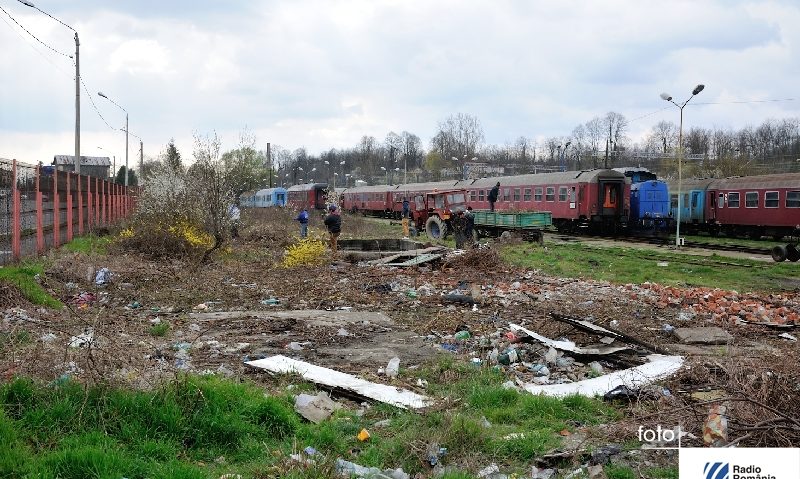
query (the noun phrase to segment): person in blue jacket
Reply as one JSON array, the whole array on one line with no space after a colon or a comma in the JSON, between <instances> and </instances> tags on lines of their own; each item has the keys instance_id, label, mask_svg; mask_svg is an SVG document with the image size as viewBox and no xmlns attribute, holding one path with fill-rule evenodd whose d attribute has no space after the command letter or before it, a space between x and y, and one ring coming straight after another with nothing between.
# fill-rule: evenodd
<instances>
[{"instance_id":1,"label":"person in blue jacket","mask_svg":"<svg viewBox=\"0 0 800 479\"><path fill-rule=\"evenodd\" d=\"M306 208L303 208L302 210L295 219L297 221L300 223L300 235L301 239L307 238L308 225L309 219L309 215Z\"/></svg>"}]
</instances>

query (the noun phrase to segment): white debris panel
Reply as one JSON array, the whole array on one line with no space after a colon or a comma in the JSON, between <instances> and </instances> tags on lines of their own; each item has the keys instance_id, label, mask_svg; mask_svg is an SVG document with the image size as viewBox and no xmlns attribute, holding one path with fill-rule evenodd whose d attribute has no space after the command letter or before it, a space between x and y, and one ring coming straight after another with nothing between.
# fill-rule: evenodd
<instances>
[{"instance_id":1,"label":"white debris panel","mask_svg":"<svg viewBox=\"0 0 800 479\"><path fill-rule=\"evenodd\" d=\"M545 385L525 384L524 389L533 394L542 394L547 396L564 397L577 394L590 397L601 396L614 389L623 385L631 389L637 389L675 374L681 367L685 359L680 356L654 355L647 356L649 362L632 368L618 371L598 377L571 383Z\"/></svg>"},{"instance_id":2,"label":"white debris panel","mask_svg":"<svg viewBox=\"0 0 800 479\"><path fill-rule=\"evenodd\" d=\"M246 362L246 365L279 374L298 374L308 381L328 387L348 390L364 397L405 409L417 409L429 406L434 402L431 398L406 390L387 385L374 383L349 374L279 355L267 358Z\"/></svg>"}]
</instances>

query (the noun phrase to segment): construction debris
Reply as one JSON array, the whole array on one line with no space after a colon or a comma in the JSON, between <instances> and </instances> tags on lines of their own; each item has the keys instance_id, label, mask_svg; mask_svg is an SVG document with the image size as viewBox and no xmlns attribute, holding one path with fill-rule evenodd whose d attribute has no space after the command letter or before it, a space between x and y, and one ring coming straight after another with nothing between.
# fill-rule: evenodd
<instances>
[{"instance_id":1,"label":"construction debris","mask_svg":"<svg viewBox=\"0 0 800 479\"><path fill-rule=\"evenodd\" d=\"M728 332L718 327L699 327L697 328L676 328L673 333L682 343L689 344L704 344L709 345L722 344L726 344L730 342L732 337Z\"/></svg>"},{"instance_id":2,"label":"construction debris","mask_svg":"<svg viewBox=\"0 0 800 479\"><path fill-rule=\"evenodd\" d=\"M317 424L327 419L332 413L341 408L341 405L331 400L326 392L320 392L314 396L306 394L299 394L295 399L295 410L302 416L313 423Z\"/></svg>"},{"instance_id":3,"label":"construction debris","mask_svg":"<svg viewBox=\"0 0 800 479\"><path fill-rule=\"evenodd\" d=\"M680 356L648 355L648 363L632 368L613 372L600 377L592 378L572 383L543 385L527 384L522 387L532 394L540 394L557 397L564 397L577 394L590 397L601 396L620 386L624 386L630 389L635 389L668 377L678 371L685 360Z\"/></svg>"},{"instance_id":4,"label":"construction debris","mask_svg":"<svg viewBox=\"0 0 800 479\"><path fill-rule=\"evenodd\" d=\"M419 409L432 405L433 401L429 398L410 391L367 381L354 376L283 356L278 355L267 358L246 362L248 366L261 369L278 374L298 374L308 381L339 390L345 390L360 396L382 402L401 408Z\"/></svg>"},{"instance_id":5,"label":"construction debris","mask_svg":"<svg viewBox=\"0 0 800 479\"><path fill-rule=\"evenodd\" d=\"M521 332L545 345L559 350L582 355L607 355L616 353L630 349L624 346L609 346L581 347L570 341L556 341L545 337L514 323L510 323L509 326L512 331Z\"/></svg>"}]
</instances>

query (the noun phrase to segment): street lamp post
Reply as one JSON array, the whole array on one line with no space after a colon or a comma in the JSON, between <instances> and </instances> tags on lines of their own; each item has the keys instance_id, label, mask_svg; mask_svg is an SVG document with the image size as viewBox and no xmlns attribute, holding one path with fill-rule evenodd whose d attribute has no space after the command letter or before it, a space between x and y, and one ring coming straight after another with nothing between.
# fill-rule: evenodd
<instances>
[{"instance_id":1,"label":"street lamp post","mask_svg":"<svg viewBox=\"0 0 800 479\"><path fill-rule=\"evenodd\" d=\"M125 140L125 167L124 186L128 187L129 170L128 159L129 127L129 122L128 113L125 109L102 92L98 92L99 96L106 99L119 108L124 112L126 117L125 130L126 135Z\"/></svg>"},{"instance_id":2,"label":"street lamp post","mask_svg":"<svg viewBox=\"0 0 800 479\"><path fill-rule=\"evenodd\" d=\"M75 29L36 6L31 2L27 0L17 0L22 4L35 9L51 18L74 32L75 50L74 63L75 61L75 146L74 169L75 173L80 175L80 166L81 162L80 149L80 90L79 45L80 45L78 33Z\"/></svg>"},{"instance_id":3,"label":"street lamp post","mask_svg":"<svg viewBox=\"0 0 800 479\"><path fill-rule=\"evenodd\" d=\"M684 103L680 105L674 101L672 96L667 93L662 93L660 96L662 99L671 103L678 107L680 111L678 159L678 196L677 203L676 226L676 247L681 247L680 228L680 222L682 206L682 190L682 163L684 155L682 140L683 109L693 97L700 93L704 88L704 84L698 84L693 90L691 95Z\"/></svg>"}]
</instances>

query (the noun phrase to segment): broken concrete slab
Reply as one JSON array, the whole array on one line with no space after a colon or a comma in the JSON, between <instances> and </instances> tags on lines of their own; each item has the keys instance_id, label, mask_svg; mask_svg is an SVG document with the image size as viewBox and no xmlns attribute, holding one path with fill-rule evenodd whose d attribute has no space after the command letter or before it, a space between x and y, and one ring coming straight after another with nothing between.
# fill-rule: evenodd
<instances>
[{"instance_id":1,"label":"broken concrete slab","mask_svg":"<svg viewBox=\"0 0 800 479\"><path fill-rule=\"evenodd\" d=\"M585 347L577 346L573 341L556 341L543 336L514 323L510 323L509 326L512 331L517 332L521 332L549 347L576 354L587 355L606 355L628 350L629 348L625 346L593 346Z\"/></svg>"},{"instance_id":2,"label":"broken concrete slab","mask_svg":"<svg viewBox=\"0 0 800 479\"><path fill-rule=\"evenodd\" d=\"M682 343L689 344L725 344L731 341L732 337L728 332L721 328L717 327L698 327L696 328L676 328L673 333Z\"/></svg>"},{"instance_id":3,"label":"broken concrete slab","mask_svg":"<svg viewBox=\"0 0 800 479\"><path fill-rule=\"evenodd\" d=\"M295 398L295 411L306 419L313 423L318 424L328 418L337 410L341 408L341 405L332 400L326 392L320 392L316 395L300 394Z\"/></svg>"},{"instance_id":4,"label":"broken concrete slab","mask_svg":"<svg viewBox=\"0 0 800 479\"><path fill-rule=\"evenodd\" d=\"M590 397L600 396L618 387L623 385L631 389L636 389L661 379L668 377L678 371L685 360L680 356L649 355L647 363L633 368L617 371L598 377L572 383L544 385L525 384L524 389L533 394L542 394L547 396L562 397L577 394Z\"/></svg>"},{"instance_id":5,"label":"broken concrete slab","mask_svg":"<svg viewBox=\"0 0 800 479\"><path fill-rule=\"evenodd\" d=\"M279 374L298 374L308 381L332 388L340 389L354 393L360 396L378 401L405 409L409 408L414 409L424 408L433 404L432 399L414 392L386 385L371 382L349 374L282 356L278 355L267 358L246 362L245 365Z\"/></svg>"}]
</instances>

